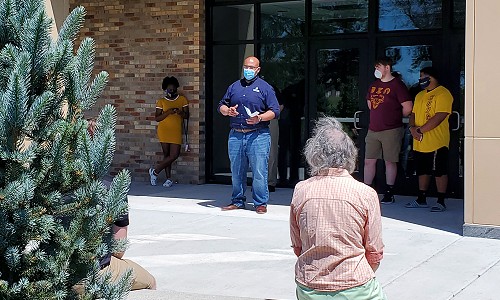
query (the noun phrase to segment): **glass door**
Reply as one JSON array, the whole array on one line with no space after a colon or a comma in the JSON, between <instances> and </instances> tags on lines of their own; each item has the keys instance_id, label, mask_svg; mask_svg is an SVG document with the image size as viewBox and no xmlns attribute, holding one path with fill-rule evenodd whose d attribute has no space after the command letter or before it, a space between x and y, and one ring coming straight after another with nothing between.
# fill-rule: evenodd
<instances>
[{"instance_id":1,"label":"glass door","mask_svg":"<svg viewBox=\"0 0 500 300\"><path fill-rule=\"evenodd\" d=\"M310 86L310 102L308 106L309 128L313 126L315 120L322 116L331 116L336 118L344 125L344 129L353 139L359 150L358 165L354 174L358 179L362 178L364 154L364 140L368 115L368 110L365 98L367 84L366 71L368 66L366 41L329 41L313 43L310 62L315 66L311 69Z\"/></svg>"},{"instance_id":2,"label":"glass door","mask_svg":"<svg viewBox=\"0 0 500 300\"><path fill-rule=\"evenodd\" d=\"M449 175L448 193L450 197L463 198L463 92L464 88L463 45L458 43L454 45L443 45L439 39L427 36L402 39L391 38L385 39L379 43L378 55L385 55L392 58L394 63L393 70L403 81L407 86L413 99L420 90L418 83L419 74L421 69L428 66L433 66L440 75L440 83L450 91L454 98L453 111L449 118L450 128ZM405 137L401 151L400 161L396 183L396 192L405 195L415 195L418 191L418 179L415 172L415 167L412 152L412 139L409 131L405 131ZM383 172L377 172L377 181L383 181ZM429 186L432 192L435 188L434 182ZM406 125L407 119L403 119Z\"/></svg>"}]
</instances>

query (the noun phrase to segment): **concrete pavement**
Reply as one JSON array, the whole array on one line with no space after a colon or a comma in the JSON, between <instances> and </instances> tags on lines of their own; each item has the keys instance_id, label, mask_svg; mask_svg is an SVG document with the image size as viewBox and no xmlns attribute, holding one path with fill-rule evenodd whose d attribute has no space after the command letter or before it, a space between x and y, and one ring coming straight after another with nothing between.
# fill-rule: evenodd
<instances>
[{"instance_id":1,"label":"concrete pavement","mask_svg":"<svg viewBox=\"0 0 500 300\"><path fill-rule=\"evenodd\" d=\"M143 183L133 183L129 195L131 224L129 228L130 245L125 257L140 263L157 278L158 291L139 291L131 292L128 299L172 299L224 300L235 299L295 299L294 269L295 257L290 247L288 228L289 205L293 189L279 189L271 195L268 214L258 215L252 209L223 212L219 208L229 203L231 187L226 185L175 185L171 188L153 187ZM463 220L463 200L448 199L448 211L441 213L432 213L424 209L405 209L404 204L413 198L398 196L395 204L382 206L385 256L377 276L390 300L448 299L472 300L500 299L496 294L496 284L500 275L500 241L465 237L461 236ZM251 199L249 189L247 198Z\"/></svg>"}]
</instances>

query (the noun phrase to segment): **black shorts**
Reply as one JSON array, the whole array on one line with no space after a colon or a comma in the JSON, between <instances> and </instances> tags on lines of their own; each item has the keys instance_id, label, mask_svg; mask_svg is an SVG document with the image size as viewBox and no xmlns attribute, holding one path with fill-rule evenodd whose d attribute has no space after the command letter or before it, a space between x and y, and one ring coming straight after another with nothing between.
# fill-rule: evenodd
<instances>
[{"instance_id":1,"label":"black shorts","mask_svg":"<svg viewBox=\"0 0 500 300\"><path fill-rule=\"evenodd\" d=\"M443 147L433 152L426 153L414 151L414 156L416 167L416 171L417 175L434 175L435 177L439 177L448 174L448 156L449 150L447 147Z\"/></svg>"}]
</instances>

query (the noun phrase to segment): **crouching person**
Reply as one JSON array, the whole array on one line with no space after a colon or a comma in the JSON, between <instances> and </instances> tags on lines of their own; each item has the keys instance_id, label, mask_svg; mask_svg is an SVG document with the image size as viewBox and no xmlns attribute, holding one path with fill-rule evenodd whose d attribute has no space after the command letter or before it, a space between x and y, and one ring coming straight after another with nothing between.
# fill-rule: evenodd
<instances>
[{"instance_id":1,"label":"crouching person","mask_svg":"<svg viewBox=\"0 0 500 300\"><path fill-rule=\"evenodd\" d=\"M335 118L321 118L317 123L312 136L307 142L304 151L307 162L310 167L311 178L298 183L295 188L290 209L290 232L293 249L298 258L295 269L296 292L298 300L329 299L384 300L386 298L379 283L375 278L375 273L383 256L383 246L381 228L381 216L378 196L374 189L356 180L350 175L355 169L357 150L349 136L344 132L340 123Z\"/></svg>"},{"instance_id":2,"label":"crouching person","mask_svg":"<svg viewBox=\"0 0 500 300\"><path fill-rule=\"evenodd\" d=\"M146 270L141 266L131 260L123 259L124 252L120 252L116 253L110 253L101 259L100 264L102 273L109 272L112 274L112 280L115 281L121 278L126 271L130 269L132 272L132 283L131 290L148 289L156 289L156 282L154 277ZM129 223L129 219L127 214L115 222L112 227L114 240L121 240L127 238L127 230Z\"/></svg>"}]
</instances>

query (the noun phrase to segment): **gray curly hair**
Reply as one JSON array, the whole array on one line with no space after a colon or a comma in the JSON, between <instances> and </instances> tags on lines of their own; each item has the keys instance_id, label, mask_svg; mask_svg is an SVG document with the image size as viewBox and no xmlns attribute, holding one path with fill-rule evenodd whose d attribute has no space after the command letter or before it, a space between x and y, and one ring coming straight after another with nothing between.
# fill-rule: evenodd
<instances>
[{"instance_id":1,"label":"gray curly hair","mask_svg":"<svg viewBox=\"0 0 500 300\"><path fill-rule=\"evenodd\" d=\"M306 160L310 167L310 172L311 176L315 176L322 170L330 168L341 168L346 170L350 173L354 172L356 164L357 155L358 151L352 140L343 129L341 123L333 117L321 117L316 123L312 137L307 140L304 152Z\"/></svg>"}]
</instances>

